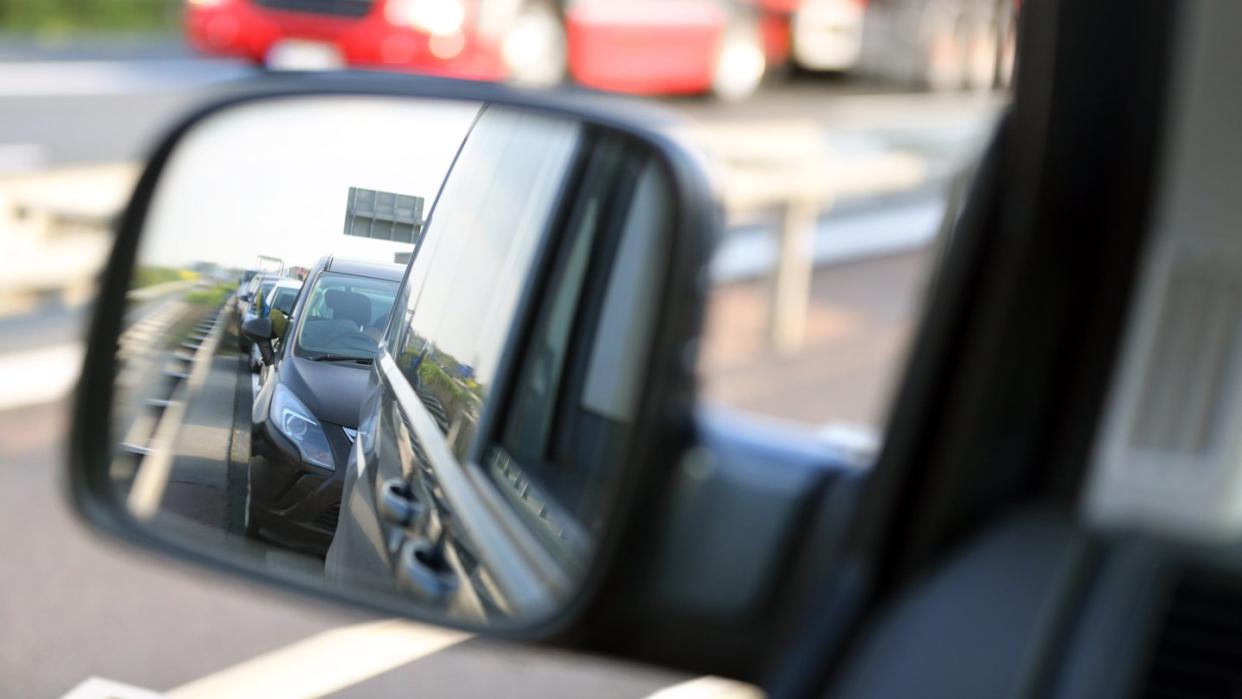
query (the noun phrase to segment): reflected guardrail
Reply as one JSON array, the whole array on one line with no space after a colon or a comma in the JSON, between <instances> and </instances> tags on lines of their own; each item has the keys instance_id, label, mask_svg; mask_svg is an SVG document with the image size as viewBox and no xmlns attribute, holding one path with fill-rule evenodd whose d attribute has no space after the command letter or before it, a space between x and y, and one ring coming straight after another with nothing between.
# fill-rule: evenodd
<instances>
[{"instance_id":1,"label":"reflected guardrail","mask_svg":"<svg viewBox=\"0 0 1242 699\"><path fill-rule=\"evenodd\" d=\"M136 416L121 446L121 451L136 458L127 503L132 514L139 519L149 519L158 513L171 470L176 440L181 430L189 403L205 381L224 330L226 306L219 308L208 317L196 323L187 339L165 362L162 375L165 379L166 394L147 397L142 403L143 412Z\"/></svg>"}]
</instances>

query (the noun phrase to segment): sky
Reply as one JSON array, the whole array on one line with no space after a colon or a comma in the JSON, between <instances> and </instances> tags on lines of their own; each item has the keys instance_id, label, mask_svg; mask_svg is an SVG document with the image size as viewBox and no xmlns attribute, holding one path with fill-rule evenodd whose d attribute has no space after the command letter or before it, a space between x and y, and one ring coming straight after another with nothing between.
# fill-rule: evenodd
<instances>
[{"instance_id":1,"label":"sky","mask_svg":"<svg viewBox=\"0 0 1242 699\"><path fill-rule=\"evenodd\" d=\"M290 266L311 267L323 255L392 262L394 252L410 250L410 245L343 235L347 191L353 186L425 197L425 216L457 151L480 107L475 103L367 96L317 96L280 99L242 106L209 118L189 133L178 146L158 183L141 242L139 265L185 266L202 261L229 267L254 268L258 254L280 257Z\"/></svg>"}]
</instances>

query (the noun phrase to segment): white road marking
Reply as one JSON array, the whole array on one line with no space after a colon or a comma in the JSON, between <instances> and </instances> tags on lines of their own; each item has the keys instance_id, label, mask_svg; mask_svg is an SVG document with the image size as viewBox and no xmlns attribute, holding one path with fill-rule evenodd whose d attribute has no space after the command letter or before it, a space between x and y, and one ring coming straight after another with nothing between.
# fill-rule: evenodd
<instances>
[{"instance_id":1,"label":"white road marking","mask_svg":"<svg viewBox=\"0 0 1242 699\"><path fill-rule=\"evenodd\" d=\"M84 355L84 346L77 342L0 355L0 410L4 410L56 401L67 396L76 383Z\"/></svg>"},{"instance_id":2,"label":"white road marking","mask_svg":"<svg viewBox=\"0 0 1242 699\"><path fill-rule=\"evenodd\" d=\"M90 677L77 685L61 697L63 699L161 699L163 695L154 691L98 677Z\"/></svg>"},{"instance_id":3,"label":"white road marking","mask_svg":"<svg viewBox=\"0 0 1242 699\"><path fill-rule=\"evenodd\" d=\"M271 697L302 698L323 697L469 639L469 634L395 620L386 620L349 626L321 633L280 649L256 657L171 690L165 695L171 699L213 699L220 696L235 699L267 699Z\"/></svg>"},{"instance_id":4,"label":"white road marking","mask_svg":"<svg viewBox=\"0 0 1242 699\"><path fill-rule=\"evenodd\" d=\"M661 689L649 695L646 699L762 699L766 696L759 687L738 681L712 676L704 676Z\"/></svg>"}]
</instances>

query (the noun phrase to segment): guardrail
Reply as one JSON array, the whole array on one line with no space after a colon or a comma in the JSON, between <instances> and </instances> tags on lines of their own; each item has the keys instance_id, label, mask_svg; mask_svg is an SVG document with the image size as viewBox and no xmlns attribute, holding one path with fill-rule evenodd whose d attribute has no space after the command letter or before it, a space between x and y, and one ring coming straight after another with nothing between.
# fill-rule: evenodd
<instances>
[{"instance_id":1,"label":"guardrail","mask_svg":"<svg viewBox=\"0 0 1242 699\"><path fill-rule=\"evenodd\" d=\"M169 477L175 452L176 441L183 424L188 405L205 381L224 329L226 306L220 308L212 315L196 323L188 339L170 356L162 371L165 382L166 394L146 397L120 448L121 453L135 457L132 483L127 498L127 503L132 514L139 519L148 519L157 514ZM121 351L132 345L122 337Z\"/></svg>"},{"instance_id":2,"label":"guardrail","mask_svg":"<svg viewBox=\"0 0 1242 699\"><path fill-rule=\"evenodd\" d=\"M96 275L102 266L112 242L111 233L114 218L125 201L138 173L138 166L125 164L76 168L0 177L0 314L30 306L40 295L57 294L73 305L93 295Z\"/></svg>"},{"instance_id":3,"label":"guardrail","mask_svg":"<svg viewBox=\"0 0 1242 699\"><path fill-rule=\"evenodd\" d=\"M804 343L814 261L812 250L815 227L839 200L882 195L915 189L927 183L929 166L921 156L892 150L857 153L831 153L823 125L802 121L763 124L761 132L754 124L697 124L680 134L699 146L711 161L730 222L770 215L778 251L771 274L772 288L768 304L768 343L779 353L796 352ZM0 237L0 312L29 305L28 296L57 292L73 303L89 297L111 242L111 226L138 173L135 165L90 167L0 179L0 229L8 228L11 234Z\"/></svg>"},{"instance_id":4,"label":"guardrail","mask_svg":"<svg viewBox=\"0 0 1242 699\"><path fill-rule=\"evenodd\" d=\"M755 125L699 125L682 134L708 154L729 219L733 221L766 213L775 214L777 222L773 231L777 241L777 259L771 271L771 289L768 302L768 342L778 354L792 354L804 346L814 264L813 245L816 226L840 199L878 196L917 189L928 181L928 167L922 157L889 149L852 155L830 153L824 126L812 122L796 121L782 124L767 124L762 138L756 138Z\"/></svg>"}]
</instances>

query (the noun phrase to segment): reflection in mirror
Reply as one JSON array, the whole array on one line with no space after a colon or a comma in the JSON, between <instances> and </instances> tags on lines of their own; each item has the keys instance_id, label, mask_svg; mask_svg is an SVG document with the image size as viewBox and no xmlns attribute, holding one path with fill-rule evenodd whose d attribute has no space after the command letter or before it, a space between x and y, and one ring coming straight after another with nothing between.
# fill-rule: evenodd
<instances>
[{"instance_id":1,"label":"reflection in mirror","mask_svg":"<svg viewBox=\"0 0 1242 699\"><path fill-rule=\"evenodd\" d=\"M234 558L273 574L402 604L424 617L491 626L536 622L559 610L589 568L634 436L673 212L668 182L657 159L635 139L568 120L482 104L381 97L312 96L248 102L216 113L193 127L176 147L158 181L144 226L122 335L112 429L117 446L110 467L117 500L141 526L179 546Z\"/></svg>"}]
</instances>

